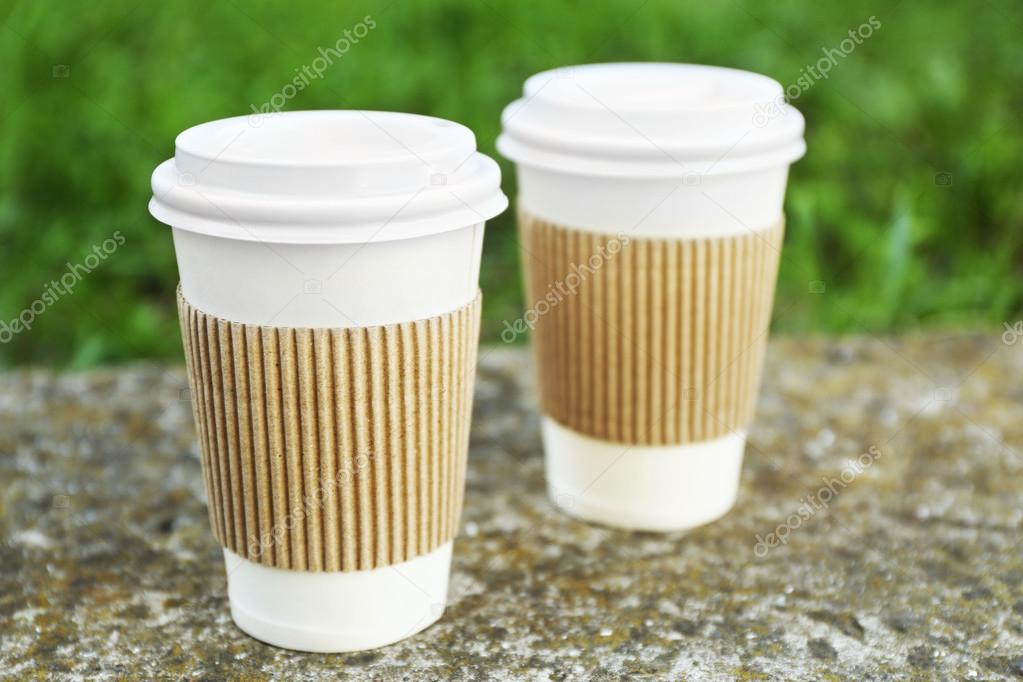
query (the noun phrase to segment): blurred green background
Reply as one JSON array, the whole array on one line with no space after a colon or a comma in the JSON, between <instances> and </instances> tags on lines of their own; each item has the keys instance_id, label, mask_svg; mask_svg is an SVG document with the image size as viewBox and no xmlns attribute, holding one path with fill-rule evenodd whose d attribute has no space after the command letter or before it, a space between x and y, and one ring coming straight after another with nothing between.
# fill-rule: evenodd
<instances>
[{"instance_id":1,"label":"blurred green background","mask_svg":"<svg viewBox=\"0 0 1023 682\"><path fill-rule=\"evenodd\" d=\"M787 85L873 15L882 27L795 102L808 119L808 155L793 168L787 202L789 219L773 327L783 333L884 333L918 327L1000 329L1019 318L1023 302L1023 208L1020 171L1023 164L1023 4L1008 0L949 3L878 2L701 2L614 0L522 2L431 0L379 3L197 1L152 3L134 0L81 3L6 0L0 4L0 93L0 235L0 320L11 320L71 263L81 263L92 247L120 230L126 243L35 321L33 328L0 345L0 365L41 364L81 367L142 357L182 358L173 296L177 278L169 231L147 215L150 172L172 153L175 134L199 122L248 112L251 104L263 103L344 32L370 14L377 27L287 105L287 109L358 108L422 112L463 122L476 132L481 150L493 155L501 108L517 96L527 75L556 66L582 62L656 60L718 64L763 72ZM510 211L488 225L482 281L486 297L484 339L497 340L502 320L519 316L522 306L513 215ZM508 195L515 196L513 168L502 160Z\"/></svg>"}]
</instances>

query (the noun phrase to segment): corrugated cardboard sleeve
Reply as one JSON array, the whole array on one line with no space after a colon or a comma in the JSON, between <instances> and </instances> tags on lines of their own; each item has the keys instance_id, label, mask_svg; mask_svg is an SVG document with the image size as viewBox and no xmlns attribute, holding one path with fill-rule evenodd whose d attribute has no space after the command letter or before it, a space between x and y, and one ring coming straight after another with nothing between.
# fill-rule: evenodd
<instances>
[{"instance_id":1,"label":"corrugated cardboard sleeve","mask_svg":"<svg viewBox=\"0 0 1023 682\"><path fill-rule=\"evenodd\" d=\"M356 571L394 564L430 552L455 536L462 505L479 326L480 296L465 307L434 318L386 326L343 329L309 329L245 325L208 315L188 304L179 288L178 304L212 528L220 543L240 556L277 568L313 571Z\"/></svg>"},{"instance_id":2,"label":"corrugated cardboard sleeve","mask_svg":"<svg viewBox=\"0 0 1023 682\"><path fill-rule=\"evenodd\" d=\"M599 439L637 445L671 445L713 439L748 426L752 418L759 386L784 225L725 237L687 240L643 239L603 234L552 224L519 209L519 221L528 310L523 320L532 330L542 412L564 426Z\"/></svg>"}]
</instances>

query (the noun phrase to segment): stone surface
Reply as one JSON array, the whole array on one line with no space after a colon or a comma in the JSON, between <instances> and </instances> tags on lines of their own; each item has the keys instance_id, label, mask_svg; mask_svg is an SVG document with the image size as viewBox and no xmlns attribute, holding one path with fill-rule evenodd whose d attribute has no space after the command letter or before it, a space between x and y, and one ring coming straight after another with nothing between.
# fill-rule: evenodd
<instances>
[{"instance_id":1,"label":"stone surface","mask_svg":"<svg viewBox=\"0 0 1023 682\"><path fill-rule=\"evenodd\" d=\"M235 629L228 613L221 556L209 530L182 369L144 366L76 374L29 371L0 375L0 676L107 678L313 678L323 673L350 679L608 679L644 675L682 679L1021 679L1023 666L1023 344L1006 345L996 336L931 335L898 339L791 340L773 341L736 509L719 522L683 535L640 534L587 525L556 512L546 498L528 356L521 349L483 348L463 526L457 541L449 605L440 623L398 645L359 654L326 656L289 652L261 644Z\"/></svg>"}]
</instances>

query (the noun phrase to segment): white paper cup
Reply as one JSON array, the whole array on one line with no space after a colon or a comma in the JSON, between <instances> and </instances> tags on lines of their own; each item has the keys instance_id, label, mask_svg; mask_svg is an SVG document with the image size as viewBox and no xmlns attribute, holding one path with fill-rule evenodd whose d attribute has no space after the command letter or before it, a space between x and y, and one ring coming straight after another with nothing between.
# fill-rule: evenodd
<instances>
[{"instance_id":1,"label":"white paper cup","mask_svg":"<svg viewBox=\"0 0 1023 682\"><path fill-rule=\"evenodd\" d=\"M474 134L459 124L429 117L397 113L350 111L308 111L219 120L189 129L177 137L175 157L160 165L153 174L150 213L172 228L184 298L198 311L235 322L280 327L343 328L376 326L432 318L468 305L477 295L484 222L507 207L496 163L476 151ZM444 610L451 559L451 541L431 551L391 566L341 572L287 570L259 564L224 549L232 615L240 628L259 639L286 648L323 652L354 651L382 646L412 635L438 620Z\"/></svg>"},{"instance_id":2,"label":"white paper cup","mask_svg":"<svg viewBox=\"0 0 1023 682\"><path fill-rule=\"evenodd\" d=\"M725 68L679 64L625 63L569 67L537 74L526 81L523 97L505 108L498 150L517 164L519 210L550 223L591 232L648 239L690 240L745 235L770 229L780 222L789 165L804 154L802 115L784 103L782 86L765 76ZM746 432L745 427L711 440L654 446L606 441L586 436L544 415L543 428L548 487L555 504L584 519L626 528L663 531L691 528L720 517L733 506L738 489Z\"/></svg>"}]
</instances>

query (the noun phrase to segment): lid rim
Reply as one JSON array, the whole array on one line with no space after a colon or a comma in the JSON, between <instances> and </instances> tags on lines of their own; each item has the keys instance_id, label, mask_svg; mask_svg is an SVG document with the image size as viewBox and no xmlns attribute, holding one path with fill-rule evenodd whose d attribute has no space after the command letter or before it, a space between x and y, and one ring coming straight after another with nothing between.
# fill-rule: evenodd
<instances>
[{"instance_id":1,"label":"lid rim","mask_svg":"<svg viewBox=\"0 0 1023 682\"><path fill-rule=\"evenodd\" d=\"M154 196L147 207L153 218L170 228L211 237L241 241L286 244L324 245L373 243L413 239L462 229L484 223L506 210L509 204L507 197L502 194L456 214L435 215L428 219L398 219L370 224L356 225L327 221L297 225L283 222L258 222L235 223L215 220L186 213L162 203Z\"/></svg>"},{"instance_id":2,"label":"lid rim","mask_svg":"<svg viewBox=\"0 0 1023 682\"><path fill-rule=\"evenodd\" d=\"M655 158L624 160L620 157L585 156L576 154L561 153L521 144L502 135L497 140L497 148L501 155L518 165L534 167L556 172L607 177L683 177L697 175L710 177L752 172L779 165L790 165L804 156L806 149L805 141L801 138L793 140L788 145L775 147L757 154L747 155L730 159L720 159L713 157L688 158L676 160L659 160ZM705 169L701 164L710 164L710 169Z\"/></svg>"},{"instance_id":3,"label":"lid rim","mask_svg":"<svg viewBox=\"0 0 1023 682\"><path fill-rule=\"evenodd\" d=\"M708 157L717 158L724 151L734 158L756 155L787 146L795 141L803 139L803 126L801 120L793 120L786 129L777 128L777 134L742 144L742 137L724 143L710 140L702 142L681 143L666 139L658 139L656 143L649 139L637 140L633 138L589 137L559 135L556 130L538 128L532 131L507 125L501 135L519 140L522 144L548 150L557 150L582 157L611 157L656 158L663 157L665 151L696 159Z\"/></svg>"}]
</instances>

